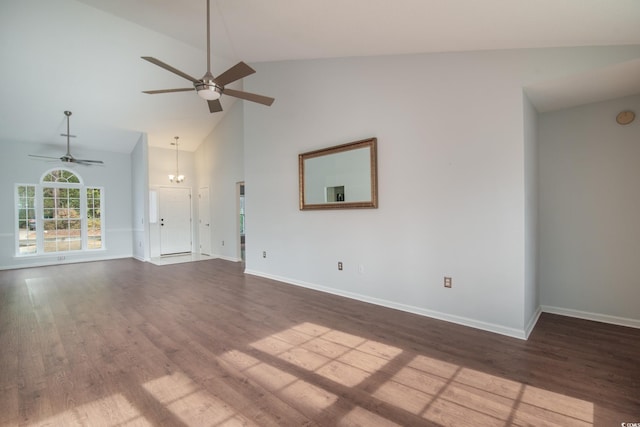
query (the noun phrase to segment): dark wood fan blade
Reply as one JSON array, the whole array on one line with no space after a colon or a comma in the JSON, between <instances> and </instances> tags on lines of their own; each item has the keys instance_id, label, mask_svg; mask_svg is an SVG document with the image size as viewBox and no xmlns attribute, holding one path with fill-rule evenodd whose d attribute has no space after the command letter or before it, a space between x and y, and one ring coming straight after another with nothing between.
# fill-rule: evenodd
<instances>
[{"instance_id":1,"label":"dark wood fan blade","mask_svg":"<svg viewBox=\"0 0 640 427\"><path fill-rule=\"evenodd\" d=\"M245 77L256 72L251 67L244 62L240 62L234 66L230 68L214 79L215 83L221 86L224 86L235 81Z\"/></svg>"},{"instance_id":2,"label":"dark wood fan blade","mask_svg":"<svg viewBox=\"0 0 640 427\"><path fill-rule=\"evenodd\" d=\"M260 95L247 92L224 88L223 94L250 101L262 104L267 106L271 106L275 99L270 97Z\"/></svg>"},{"instance_id":3,"label":"dark wood fan blade","mask_svg":"<svg viewBox=\"0 0 640 427\"><path fill-rule=\"evenodd\" d=\"M179 92L192 91L196 89L192 87L193 88L185 88L171 89L157 90L143 91L143 93L150 94L157 94L166 93Z\"/></svg>"},{"instance_id":4,"label":"dark wood fan blade","mask_svg":"<svg viewBox=\"0 0 640 427\"><path fill-rule=\"evenodd\" d=\"M219 99L215 100L211 100L207 101L209 108L210 113L220 112L223 111L222 106Z\"/></svg>"},{"instance_id":5,"label":"dark wood fan blade","mask_svg":"<svg viewBox=\"0 0 640 427\"><path fill-rule=\"evenodd\" d=\"M199 80L161 61L155 58L151 57L140 57L143 59L169 71L175 74L193 82L198 84Z\"/></svg>"}]
</instances>

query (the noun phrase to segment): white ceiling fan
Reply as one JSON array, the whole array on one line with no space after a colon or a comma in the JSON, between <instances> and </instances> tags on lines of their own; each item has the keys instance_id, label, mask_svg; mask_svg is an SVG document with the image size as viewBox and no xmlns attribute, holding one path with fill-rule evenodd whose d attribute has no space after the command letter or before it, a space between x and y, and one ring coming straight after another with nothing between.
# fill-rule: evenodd
<instances>
[{"instance_id":1,"label":"white ceiling fan","mask_svg":"<svg viewBox=\"0 0 640 427\"><path fill-rule=\"evenodd\" d=\"M190 81L193 83L193 87L189 88L165 89L159 90L143 91L143 93L150 94L156 94L196 90L199 96L207 101L211 113L222 111L222 107L220 102L220 98L223 94L269 106L274 102L274 98L247 92L227 88L224 86L256 72L247 63L241 62L227 70L217 77L214 77L211 72L210 20L210 0L207 0L207 70L205 74L201 79L197 79L153 57L145 56L141 58Z\"/></svg>"},{"instance_id":2,"label":"white ceiling fan","mask_svg":"<svg viewBox=\"0 0 640 427\"><path fill-rule=\"evenodd\" d=\"M61 134L61 136L66 136L67 140L67 147L66 154L60 157L55 157L38 155L30 154L29 157L41 158L55 160L60 160L66 163L75 163L79 164L88 165L102 164L105 162L98 160L78 159L71 155L70 150L70 138L76 136L70 134L69 125L69 118L73 113L70 111L64 111L67 121L67 134Z\"/></svg>"}]
</instances>

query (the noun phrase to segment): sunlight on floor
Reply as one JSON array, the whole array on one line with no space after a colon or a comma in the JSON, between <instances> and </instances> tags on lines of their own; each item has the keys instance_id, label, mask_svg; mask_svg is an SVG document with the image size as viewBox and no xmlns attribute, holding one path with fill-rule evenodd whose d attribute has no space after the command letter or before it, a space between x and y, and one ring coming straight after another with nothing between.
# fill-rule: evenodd
<instances>
[{"instance_id":1,"label":"sunlight on floor","mask_svg":"<svg viewBox=\"0 0 640 427\"><path fill-rule=\"evenodd\" d=\"M86 404L77 406L71 409L39 422L31 424L31 426L60 426L83 425L124 426L133 426L150 427L154 425L149 422L120 394L116 394Z\"/></svg>"},{"instance_id":2,"label":"sunlight on floor","mask_svg":"<svg viewBox=\"0 0 640 427\"><path fill-rule=\"evenodd\" d=\"M405 353L400 349L354 335L309 323L304 323L253 342L250 347L348 388L358 388L369 392L379 401L436 423L465 425L546 424L585 426L593 425L594 408L592 403L512 381L422 355ZM238 351L232 351L221 356L251 378L273 391L283 390L300 381L293 373L285 372L251 356ZM356 406L353 413L367 411ZM314 388L314 394L321 396L322 392ZM324 399L318 410L327 404ZM307 407L313 400L306 403Z\"/></svg>"},{"instance_id":3,"label":"sunlight on floor","mask_svg":"<svg viewBox=\"0 0 640 427\"><path fill-rule=\"evenodd\" d=\"M364 427L377 426L392 427L396 426L398 427L402 426L389 420L364 409L359 406L357 406L341 419L336 421L336 426L360 426Z\"/></svg>"},{"instance_id":4,"label":"sunlight on floor","mask_svg":"<svg viewBox=\"0 0 640 427\"><path fill-rule=\"evenodd\" d=\"M304 324L270 336L251 344L252 347L307 370L312 371L347 387L352 387L362 383L371 375L387 364L389 360L401 353L400 349L342 332L319 327L318 325Z\"/></svg>"},{"instance_id":5,"label":"sunlight on floor","mask_svg":"<svg viewBox=\"0 0 640 427\"><path fill-rule=\"evenodd\" d=\"M223 354L221 358L242 372L261 386L277 395L308 417L314 417L319 415L338 401L338 396L282 370L261 361L243 352L236 350L232 350ZM335 426L394 426L398 425L361 407L355 407L341 419L335 421Z\"/></svg>"},{"instance_id":6,"label":"sunlight on floor","mask_svg":"<svg viewBox=\"0 0 640 427\"><path fill-rule=\"evenodd\" d=\"M300 405L299 409L308 416L316 415L329 406L337 401L337 396L307 382L299 379L294 375L290 374L257 359L243 352L236 350L232 350L222 354L221 359L227 362L235 368L242 372L266 389L288 400L296 402L296 405Z\"/></svg>"},{"instance_id":7,"label":"sunlight on floor","mask_svg":"<svg viewBox=\"0 0 640 427\"><path fill-rule=\"evenodd\" d=\"M594 405L590 402L545 390L423 355L414 353L376 341L309 323L303 323L251 343L246 351L233 349L220 354L218 362L239 373L256 386L269 391L295 410L313 420L330 420L335 426L395 426L395 416L402 420L421 418L434 424L469 426L500 425L539 425L594 426ZM256 425L241 413L255 402L246 402L240 407L228 397L215 395L215 389L207 389L182 372L173 373L145 382L142 386L149 396L162 405L174 419L188 426L209 425L213 426ZM122 394L113 395L81 405L32 425L92 425L117 426L148 426L152 425ZM366 409L368 405L377 408L376 414ZM363 399L358 406L358 396Z\"/></svg>"},{"instance_id":8,"label":"sunlight on floor","mask_svg":"<svg viewBox=\"0 0 640 427\"><path fill-rule=\"evenodd\" d=\"M540 420L544 420L549 423L555 423L563 425L569 425L584 426L593 425L594 408L592 403L582 400L573 398L534 387L523 385L523 392L518 410L514 417L514 423L519 424L531 424Z\"/></svg>"},{"instance_id":9,"label":"sunlight on floor","mask_svg":"<svg viewBox=\"0 0 640 427\"><path fill-rule=\"evenodd\" d=\"M247 419L238 415L235 410L226 402L215 397L196 384L187 376L179 372L174 373L148 382L142 385L148 392L187 425L192 426L201 426L205 425L216 426L231 426L236 425L241 426L252 425Z\"/></svg>"}]
</instances>

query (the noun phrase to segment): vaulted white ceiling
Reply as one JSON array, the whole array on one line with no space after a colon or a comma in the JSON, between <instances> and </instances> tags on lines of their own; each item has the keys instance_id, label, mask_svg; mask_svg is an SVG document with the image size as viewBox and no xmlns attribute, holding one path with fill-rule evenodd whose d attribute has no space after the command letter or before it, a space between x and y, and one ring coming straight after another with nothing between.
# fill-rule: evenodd
<instances>
[{"instance_id":1,"label":"vaulted white ceiling","mask_svg":"<svg viewBox=\"0 0 640 427\"><path fill-rule=\"evenodd\" d=\"M142 90L189 86L189 82L141 60L139 56L154 56L199 79L206 69L206 1L200 0L3 0L0 4L0 99L0 142L42 142L63 143L64 110L73 110L72 131L86 145L114 151L129 151L142 131L148 133L150 144L169 148L174 135L179 135L185 149L193 150L221 119L222 113L209 114L205 103L192 93L145 96ZM640 45L640 3L636 0L538 0L534 1L486 0L211 0L213 67L214 76L239 61L254 62L352 56L550 47L628 45ZM608 69L595 71L568 81L534 85L526 90L540 111L640 92L639 64L635 61ZM226 96L222 104L227 110L233 99Z\"/></svg>"},{"instance_id":2,"label":"vaulted white ceiling","mask_svg":"<svg viewBox=\"0 0 640 427\"><path fill-rule=\"evenodd\" d=\"M440 52L572 46L594 46L632 44L640 42L640 6L636 0L538 0L534 1L486 0L211 0L212 38L215 52L221 56L249 62L430 52ZM206 46L205 27L205 0L78 0L201 49Z\"/></svg>"}]
</instances>

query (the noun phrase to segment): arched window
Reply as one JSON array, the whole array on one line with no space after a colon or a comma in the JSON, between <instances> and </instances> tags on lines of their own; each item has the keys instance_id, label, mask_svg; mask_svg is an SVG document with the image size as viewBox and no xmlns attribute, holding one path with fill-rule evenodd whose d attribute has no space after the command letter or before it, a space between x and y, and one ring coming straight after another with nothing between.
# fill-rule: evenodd
<instances>
[{"instance_id":1,"label":"arched window","mask_svg":"<svg viewBox=\"0 0 640 427\"><path fill-rule=\"evenodd\" d=\"M38 185L16 185L17 210L16 251L17 255L28 255L103 249L104 233L102 225L103 188L84 186L81 177L75 172L61 167L45 172Z\"/></svg>"},{"instance_id":2,"label":"arched window","mask_svg":"<svg viewBox=\"0 0 640 427\"><path fill-rule=\"evenodd\" d=\"M65 169L56 169L46 173L41 180L43 182L71 183L81 184L80 178L73 172Z\"/></svg>"}]
</instances>

